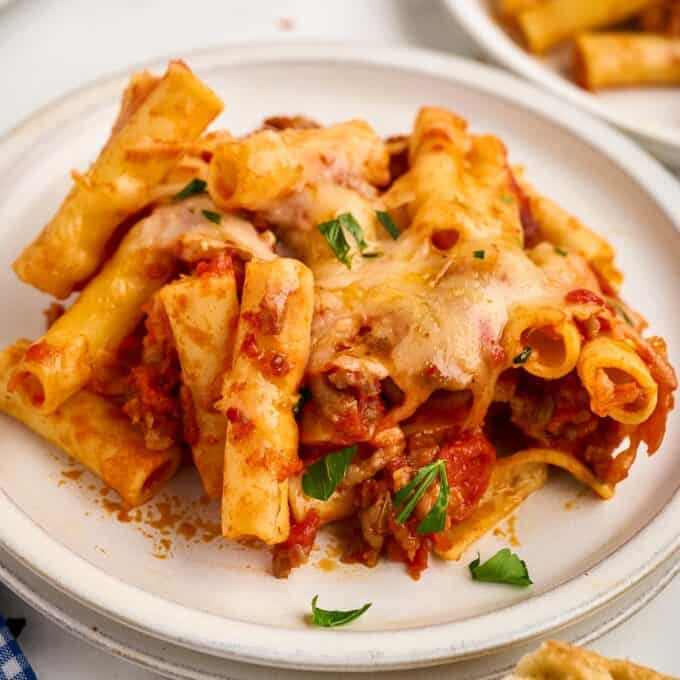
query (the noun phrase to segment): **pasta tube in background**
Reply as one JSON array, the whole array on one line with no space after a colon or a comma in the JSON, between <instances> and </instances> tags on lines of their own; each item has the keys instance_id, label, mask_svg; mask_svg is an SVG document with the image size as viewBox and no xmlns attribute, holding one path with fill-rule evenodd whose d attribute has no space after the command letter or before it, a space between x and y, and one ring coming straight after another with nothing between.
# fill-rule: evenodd
<instances>
[{"instance_id":1,"label":"pasta tube in background","mask_svg":"<svg viewBox=\"0 0 680 680\"><path fill-rule=\"evenodd\" d=\"M612 25L628 19L653 4L656 0L547 0L545 2L529 8L517 15L517 24L527 45L532 52L540 53L569 38L582 31Z\"/></svg>"},{"instance_id":2,"label":"pasta tube in background","mask_svg":"<svg viewBox=\"0 0 680 680\"><path fill-rule=\"evenodd\" d=\"M646 34L613 32L611 33L583 34L576 39L575 48L575 74L578 83L590 90L629 85L680 85L680 38L675 38Z\"/></svg>"}]
</instances>

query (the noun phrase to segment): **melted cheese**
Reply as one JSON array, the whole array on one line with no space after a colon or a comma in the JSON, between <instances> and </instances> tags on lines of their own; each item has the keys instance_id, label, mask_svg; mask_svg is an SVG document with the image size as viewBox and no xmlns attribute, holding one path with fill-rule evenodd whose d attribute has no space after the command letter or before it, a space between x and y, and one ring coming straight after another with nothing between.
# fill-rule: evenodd
<instances>
[{"instance_id":1,"label":"melted cheese","mask_svg":"<svg viewBox=\"0 0 680 680\"><path fill-rule=\"evenodd\" d=\"M343 213L351 213L362 226L364 239L369 245L369 252L376 250L374 246L380 228L375 213L375 209L378 205L374 188L369 194L362 194L349 188L328 182L319 182L305 187L302 191L291 194L284 199L278 201L268 210L263 213L263 217L269 222L278 226L282 232L285 243L292 250L293 254L303 260L308 266L317 267L326 262L337 262L334 254L323 236L317 229L317 225L334 218ZM348 241L353 259L361 258L355 240L350 237Z\"/></svg>"},{"instance_id":2,"label":"melted cheese","mask_svg":"<svg viewBox=\"0 0 680 680\"><path fill-rule=\"evenodd\" d=\"M157 206L149 216L139 223L134 242L134 249L149 249L169 251L178 254L183 260L192 261L211 257L228 246L239 250L249 258L254 257L263 260L272 260L275 256L267 236L273 238L271 233L260 234L251 223L232 213L219 211L208 197L199 196L182 201ZM209 211L221 215L219 224L209 221L203 211Z\"/></svg>"},{"instance_id":3,"label":"melted cheese","mask_svg":"<svg viewBox=\"0 0 680 680\"><path fill-rule=\"evenodd\" d=\"M467 243L448 253L442 253L413 234L405 233L397 242L381 243L382 257L358 262L351 270L336 262L327 262L315 268L317 294L310 373L323 373L343 355L359 356L379 362L407 397L405 403L390 417L397 420L409 415L436 389L459 390L469 389L478 397L489 391L502 367L488 350L493 343L499 343L513 306L517 304L560 304L564 294L563 285L553 285L542 269L531 261L517 244L506 242ZM485 250L485 260L473 258L472 251Z\"/></svg>"},{"instance_id":4,"label":"melted cheese","mask_svg":"<svg viewBox=\"0 0 680 680\"><path fill-rule=\"evenodd\" d=\"M389 426L411 415L435 390L471 390L474 399L467 425L479 425L492 399L498 374L512 364L512 357L504 356L500 341L515 306L564 308L564 294L573 287L599 288L587 264L578 255L560 256L547 244L525 252L517 235L519 220L516 204L508 207L481 183L460 194L464 202L456 201L445 211L440 203L435 211L444 220L439 227L467 222L458 243L446 251L436 248L429 239L432 230L418 227L416 218L395 242L376 221L374 212L392 197L371 198L346 188L320 181L273 204L263 217L276 226L286 245L314 271L316 290L311 355L307 373L313 378L337 369L358 372L378 381L388 375L405 395L405 401L390 412L382 426ZM352 248L351 269L340 263L315 226L344 212L352 212L363 228L369 252L379 252L379 257L364 259L350 235L345 235ZM346 358L361 359L359 369L356 361L348 363ZM484 251L484 258L475 257L475 251ZM406 186L409 175L399 181Z\"/></svg>"}]
</instances>

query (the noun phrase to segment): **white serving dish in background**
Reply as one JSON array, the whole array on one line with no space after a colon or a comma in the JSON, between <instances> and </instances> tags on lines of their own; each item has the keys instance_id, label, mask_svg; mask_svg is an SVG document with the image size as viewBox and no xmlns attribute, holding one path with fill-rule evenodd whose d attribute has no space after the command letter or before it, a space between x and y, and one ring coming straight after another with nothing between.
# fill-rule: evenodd
<instances>
[{"instance_id":1,"label":"white serving dish in background","mask_svg":"<svg viewBox=\"0 0 680 680\"><path fill-rule=\"evenodd\" d=\"M445 0L446 4L464 29L495 62L544 87L559 97L579 106L615 125L635 139L662 161L675 168L680 169L680 89L676 87L630 87L591 93L574 84L567 76L569 59L566 48L559 49L544 57L532 55L517 43L493 15L493 0Z\"/></svg>"}]
</instances>

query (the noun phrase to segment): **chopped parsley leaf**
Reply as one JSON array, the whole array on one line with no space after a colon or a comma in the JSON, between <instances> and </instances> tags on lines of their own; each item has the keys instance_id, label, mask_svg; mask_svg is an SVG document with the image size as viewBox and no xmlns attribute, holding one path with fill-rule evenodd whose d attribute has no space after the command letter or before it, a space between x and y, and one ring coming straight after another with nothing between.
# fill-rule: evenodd
<instances>
[{"instance_id":1,"label":"chopped parsley leaf","mask_svg":"<svg viewBox=\"0 0 680 680\"><path fill-rule=\"evenodd\" d=\"M172 197L175 201L183 200L191 196L205 193L207 185L206 182L198 178L194 178L179 192Z\"/></svg>"}]
</instances>

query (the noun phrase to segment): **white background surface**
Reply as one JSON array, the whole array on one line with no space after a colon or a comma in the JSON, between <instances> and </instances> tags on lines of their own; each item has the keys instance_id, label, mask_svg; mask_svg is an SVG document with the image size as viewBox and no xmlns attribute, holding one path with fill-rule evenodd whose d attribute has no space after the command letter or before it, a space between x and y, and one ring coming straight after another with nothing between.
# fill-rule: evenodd
<instances>
[{"instance_id":1,"label":"white background surface","mask_svg":"<svg viewBox=\"0 0 680 680\"><path fill-rule=\"evenodd\" d=\"M160 56L187 56L191 50L233 42L309 39L352 40L366 43L418 45L477 57L475 47L462 35L438 0L307 0L303 1L151 0L90 1L86 0L17 0L0 12L0 62L3 66L0 101L0 135L47 102L94 79L113 72L125 70L136 63ZM40 677L50 680L82 680L90 678L148 680L158 677L108 657L65 634L0 588L0 613L25 616L30 620L20 642ZM592 646L607 655L629 658L655 667L664 672L680 675L680 652L677 648L677 629L680 622L680 578L651 604L627 623ZM291 112L304 111L304 102L296 101L292 92Z\"/></svg>"}]
</instances>

